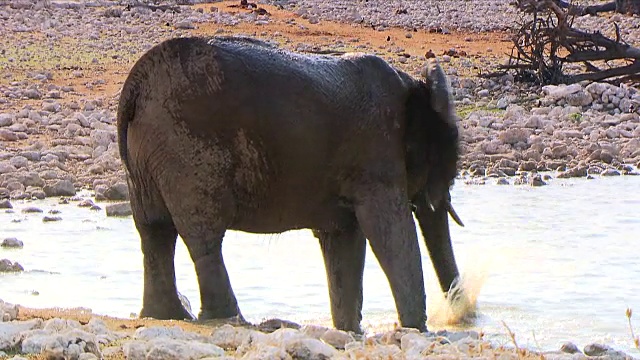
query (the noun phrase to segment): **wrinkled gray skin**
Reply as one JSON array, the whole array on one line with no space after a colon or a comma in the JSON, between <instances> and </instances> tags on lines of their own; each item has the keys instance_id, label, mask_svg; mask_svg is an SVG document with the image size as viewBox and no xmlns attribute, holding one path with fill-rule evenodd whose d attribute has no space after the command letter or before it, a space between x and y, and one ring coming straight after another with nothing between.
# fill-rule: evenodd
<instances>
[{"instance_id":1,"label":"wrinkled gray skin","mask_svg":"<svg viewBox=\"0 0 640 360\"><path fill-rule=\"evenodd\" d=\"M449 190L457 173L458 135L444 74L435 70L419 81L393 68L378 57L366 55L308 56L291 53L248 38L175 38L153 47L136 63L124 85L118 111L119 150L129 175L132 209L144 257L144 287L142 317L181 319L190 317L178 299L174 270L174 252L178 233L183 238L197 271L202 306L199 319L242 317L228 277L221 250L224 233L229 229L255 233L278 233L293 229L310 228L319 240L325 263L334 325L338 329L360 331L366 238L388 279L401 325L426 330L425 292L419 246L412 211L416 215L443 291L447 291L458 275L448 228Z\"/></svg>"}]
</instances>

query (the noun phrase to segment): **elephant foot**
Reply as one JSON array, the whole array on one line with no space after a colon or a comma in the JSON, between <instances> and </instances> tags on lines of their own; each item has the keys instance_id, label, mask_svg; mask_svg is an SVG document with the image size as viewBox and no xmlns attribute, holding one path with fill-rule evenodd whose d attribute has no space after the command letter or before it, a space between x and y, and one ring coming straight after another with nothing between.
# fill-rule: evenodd
<instances>
[{"instance_id":1,"label":"elephant foot","mask_svg":"<svg viewBox=\"0 0 640 360\"><path fill-rule=\"evenodd\" d=\"M140 313L140 318L152 318L160 320L187 320L189 321L196 320L195 316L182 305L181 303L171 306L164 306L157 304L145 305L142 309Z\"/></svg>"},{"instance_id":2,"label":"elephant foot","mask_svg":"<svg viewBox=\"0 0 640 360\"><path fill-rule=\"evenodd\" d=\"M445 298L452 315L450 322L463 324L466 323L472 323L476 317L476 304L472 302L463 289L459 287L454 287L445 294Z\"/></svg>"},{"instance_id":3,"label":"elephant foot","mask_svg":"<svg viewBox=\"0 0 640 360\"><path fill-rule=\"evenodd\" d=\"M454 287L449 290L449 291L444 293L444 296L446 300L450 303L455 303L461 301L466 298L466 296L463 290L464 289L462 289L458 287Z\"/></svg>"},{"instance_id":4,"label":"elephant foot","mask_svg":"<svg viewBox=\"0 0 640 360\"><path fill-rule=\"evenodd\" d=\"M348 332L352 332L356 334L363 334L364 332L359 322L355 323L348 322L344 322L340 321L342 319L337 319L337 321L334 321L334 327L338 330L340 330Z\"/></svg>"},{"instance_id":5,"label":"elephant foot","mask_svg":"<svg viewBox=\"0 0 640 360\"><path fill-rule=\"evenodd\" d=\"M465 301L467 301L467 297L464 290L460 277L458 275L451 283L448 291L444 292L444 296L450 305L451 304L459 303Z\"/></svg>"}]
</instances>

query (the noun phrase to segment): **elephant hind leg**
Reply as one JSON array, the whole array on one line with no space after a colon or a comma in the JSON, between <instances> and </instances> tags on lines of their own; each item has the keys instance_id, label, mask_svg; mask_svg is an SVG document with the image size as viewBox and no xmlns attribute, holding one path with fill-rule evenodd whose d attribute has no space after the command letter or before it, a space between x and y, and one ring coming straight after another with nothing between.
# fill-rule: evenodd
<instances>
[{"instance_id":1,"label":"elephant hind leg","mask_svg":"<svg viewBox=\"0 0 640 360\"><path fill-rule=\"evenodd\" d=\"M140 235L143 255L144 275L143 306L139 317L150 317L158 319L193 319L192 315L183 306L178 295L176 284L174 260L177 231L160 195L152 186L143 187L133 181L130 185L131 193L131 203L135 225Z\"/></svg>"},{"instance_id":2,"label":"elephant hind leg","mask_svg":"<svg viewBox=\"0 0 640 360\"><path fill-rule=\"evenodd\" d=\"M366 240L355 220L351 228L337 230L329 232L316 230L314 234L319 240L324 259L329 291L333 324L337 329L361 333L360 323L362 319L363 287L363 277L366 249Z\"/></svg>"},{"instance_id":3,"label":"elephant hind leg","mask_svg":"<svg viewBox=\"0 0 640 360\"><path fill-rule=\"evenodd\" d=\"M222 254L222 241L226 229L209 224L215 224L216 220L204 224L192 221L186 229L179 226L180 233L184 240L194 264L198 279L201 301L201 310L198 317L200 320L215 319L226 319L239 316L239 320L243 321L229 278Z\"/></svg>"}]
</instances>

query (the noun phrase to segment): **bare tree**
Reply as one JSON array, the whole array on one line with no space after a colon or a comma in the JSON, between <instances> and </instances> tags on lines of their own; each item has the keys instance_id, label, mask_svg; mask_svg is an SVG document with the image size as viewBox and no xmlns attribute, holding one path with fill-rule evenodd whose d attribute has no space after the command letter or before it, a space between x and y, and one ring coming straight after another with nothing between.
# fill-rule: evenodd
<instances>
[{"instance_id":1,"label":"bare tree","mask_svg":"<svg viewBox=\"0 0 640 360\"><path fill-rule=\"evenodd\" d=\"M571 7L558 0L516 0L516 6L528 16L519 24L513 38L514 46L509 64L499 67L503 70L515 70L520 80L531 80L544 84L571 83L585 80L596 81L613 79L618 82L637 78L640 71L640 50L623 41L617 24L613 25L615 29L615 39L608 38L599 31L587 32L573 28L573 21L576 13ZM584 65L585 72L568 74L564 71L567 64L580 63ZM639 3L640 0L632 0Z\"/></svg>"}]
</instances>

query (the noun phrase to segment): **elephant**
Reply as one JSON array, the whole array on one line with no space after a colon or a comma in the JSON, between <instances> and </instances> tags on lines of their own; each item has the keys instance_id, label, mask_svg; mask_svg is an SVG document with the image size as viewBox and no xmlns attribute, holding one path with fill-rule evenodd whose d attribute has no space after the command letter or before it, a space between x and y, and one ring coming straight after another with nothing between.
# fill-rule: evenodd
<instances>
[{"instance_id":1,"label":"elephant","mask_svg":"<svg viewBox=\"0 0 640 360\"><path fill-rule=\"evenodd\" d=\"M339 330L362 332L363 276L367 240L388 281L401 326L426 331L426 297L419 244L413 214L417 219L441 286L446 294L459 276L450 238L448 214L462 225L451 204L450 191L458 172L459 136L449 80L437 62L426 65L419 79L395 68L378 56L352 52L338 56L296 53L250 37L232 36L194 37L167 39L153 46L135 62L122 88L117 113L118 149L126 171L134 223L140 237L144 271L141 317L194 320L181 304L177 294L174 259L177 236L181 236L194 263L202 305L197 319L243 319L222 256L222 241L227 229L259 234L278 233L294 229L310 229L318 240L325 264L333 326Z\"/></svg>"}]
</instances>

